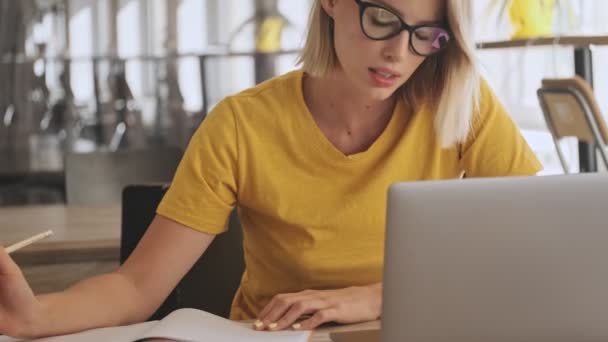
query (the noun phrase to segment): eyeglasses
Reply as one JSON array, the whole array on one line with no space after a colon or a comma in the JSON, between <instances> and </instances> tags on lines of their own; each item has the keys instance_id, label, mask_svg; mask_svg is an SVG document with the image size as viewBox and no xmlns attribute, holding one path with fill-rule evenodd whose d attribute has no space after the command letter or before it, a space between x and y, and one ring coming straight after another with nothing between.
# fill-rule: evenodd
<instances>
[{"instance_id":1,"label":"eyeglasses","mask_svg":"<svg viewBox=\"0 0 608 342\"><path fill-rule=\"evenodd\" d=\"M404 22L397 13L389 9L376 4L360 0L354 0L359 7L360 15L360 25L363 33L369 38L373 40L386 40L395 37L405 30L409 32L409 45L412 51L418 55L423 56L429 56L437 53L446 47L450 39L450 33L439 24L427 24L411 26Z\"/></svg>"}]
</instances>

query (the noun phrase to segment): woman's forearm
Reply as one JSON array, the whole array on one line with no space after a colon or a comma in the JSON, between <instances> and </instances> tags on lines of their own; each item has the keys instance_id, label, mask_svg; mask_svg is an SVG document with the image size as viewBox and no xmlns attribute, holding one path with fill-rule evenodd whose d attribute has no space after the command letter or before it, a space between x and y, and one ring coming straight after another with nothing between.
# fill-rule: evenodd
<instances>
[{"instance_id":1,"label":"woman's forearm","mask_svg":"<svg viewBox=\"0 0 608 342\"><path fill-rule=\"evenodd\" d=\"M36 335L31 337L52 336L95 328L129 324L146 320L152 314L157 305L153 303L148 303L142 298L134 284L126 277L119 273L115 272L94 277L78 283L64 291L45 295L41 295L37 297L41 304L42 314L39 321L33 322L33 326L27 330Z\"/></svg>"}]
</instances>

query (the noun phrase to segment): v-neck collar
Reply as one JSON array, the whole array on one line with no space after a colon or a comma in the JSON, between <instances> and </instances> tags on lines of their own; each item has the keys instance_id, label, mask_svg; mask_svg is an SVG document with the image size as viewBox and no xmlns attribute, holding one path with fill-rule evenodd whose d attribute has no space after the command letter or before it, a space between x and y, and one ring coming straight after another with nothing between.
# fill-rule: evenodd
<instances>
[{"instance_id":1,"label":"v-neck collar","mask_svg":"<svg viewBox=\"0 0 608 342\"><path fill-rule=\"evenodd\" d=\"M297 71L297 77L294 77L296 83L295 86L298 100L302 109L303 126L308 132L307 136L311 137L310 141L334 158L350 162L365 159L367 155L374 155L376 150L384 148L394 135L401 125L404 118L403 103L403 99L397 99L390 120L380 135L367 150L348 155L344 153L336 147L319 127L308 107L304 98L303 87L304 71Z\"/></svg>"}]
</instances>

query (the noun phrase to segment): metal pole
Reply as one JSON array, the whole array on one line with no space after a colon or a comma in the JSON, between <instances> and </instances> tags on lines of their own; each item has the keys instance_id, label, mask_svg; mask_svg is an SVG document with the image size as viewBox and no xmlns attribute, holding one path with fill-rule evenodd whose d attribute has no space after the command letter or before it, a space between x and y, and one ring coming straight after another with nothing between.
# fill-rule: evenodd
<instances>
[{"instance_id":1,"label":"metal pole","mask_svg":"<svg viewBox=\"0 0 608 342\"><path fill-rule=\"evenodd\" d=\"M575 73L585 79L593 88L593 69L592 52L589 46L577 47L574 52L575 66ZM579 157L579 167L581 173L597 172L598 171L595 148L596 149L595 144L590 144L580 141L578 142Z\"/></svg>"},{"instance_id":2,"label":"metal pole","mask_svg":"<svg viewBox=\"0 0 608 342\"><path fill-rule=\"evenodd\" d=\"M202 54L199 58L199 65L201 85L202 107L202 113L203 117L207 115L209 108L209 99L206 78L206 57Z\"/></svg>"}]
</instances>

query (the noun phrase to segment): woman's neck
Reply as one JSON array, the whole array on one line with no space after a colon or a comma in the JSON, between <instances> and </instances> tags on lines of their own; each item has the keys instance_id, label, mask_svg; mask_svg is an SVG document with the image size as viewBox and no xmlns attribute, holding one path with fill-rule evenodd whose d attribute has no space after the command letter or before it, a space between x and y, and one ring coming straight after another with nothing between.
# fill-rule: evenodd
<instances>
[{"instance_id":1,"label":"woman's neck","mask_svg":"<svg viewBox=\"0 0 608 342\"><path fill-rule=\"evenodd\" d=\"M333 126L352 131L369 126L372 126L379 121L386 122L392 112L395 104L395 96L385 100L380 100L374 99L352 85L352 84L341 71L335 71L325 76L321 77L305 76L304 83L304 95L308 106L315 120L329 124Z\"/></svg>"},{"instance_id":2,"label":"woman's neck","mask_svg":"<svg viewBox=\"0 0 608 342\"><path fill-rule=\"evenodd\" d=\"M395 103L394 97L381 101L375 100L363 94L350 84L350 81L336 73L322 77L305 76L303 86L304 97L307 105L318 127L335 147L346 155L349 155L365 151L377 140L389 123Z\"/></svg>"}]
</instances>

